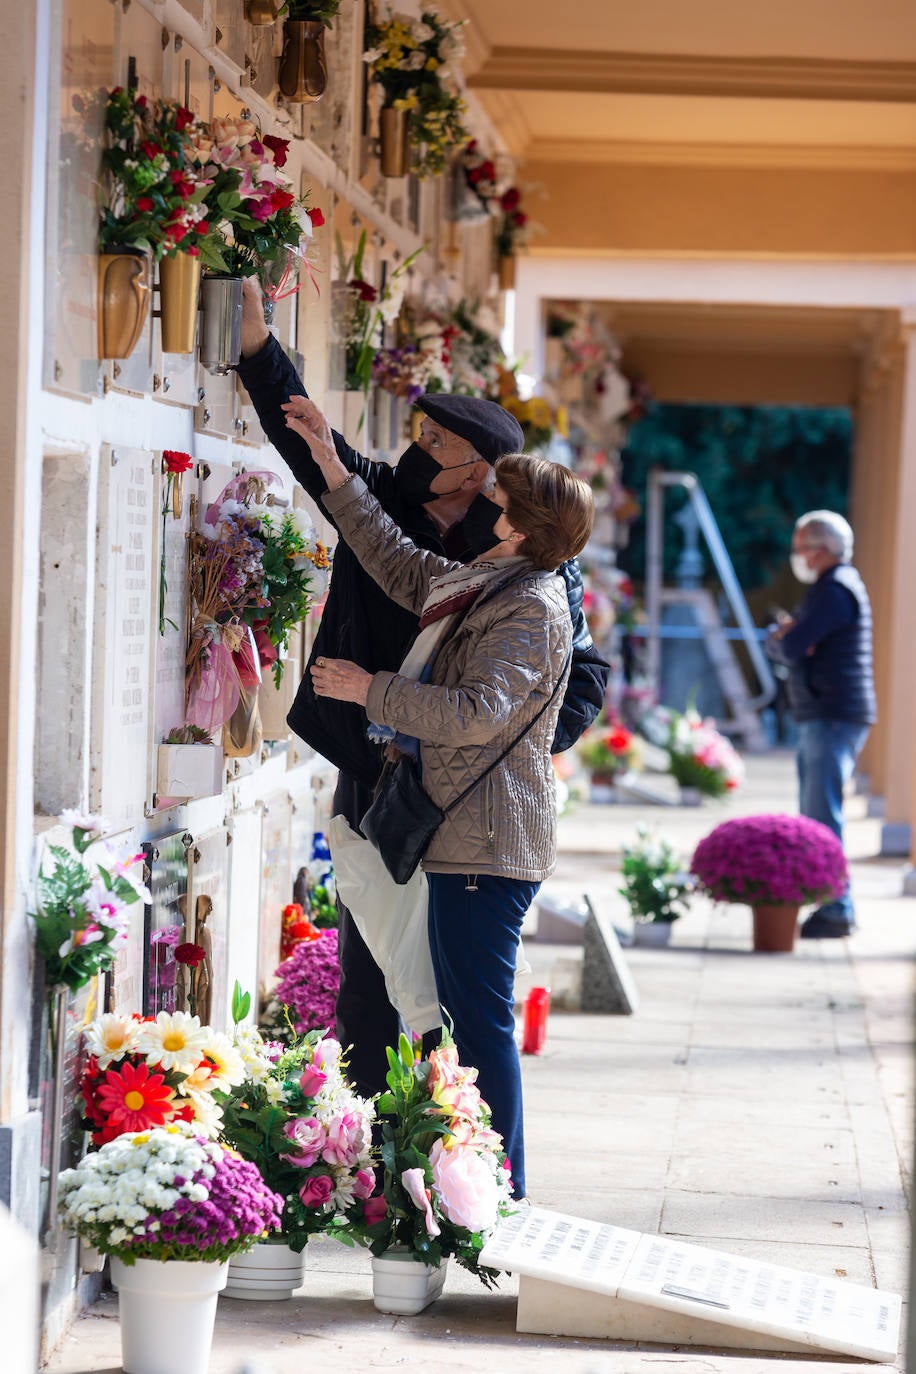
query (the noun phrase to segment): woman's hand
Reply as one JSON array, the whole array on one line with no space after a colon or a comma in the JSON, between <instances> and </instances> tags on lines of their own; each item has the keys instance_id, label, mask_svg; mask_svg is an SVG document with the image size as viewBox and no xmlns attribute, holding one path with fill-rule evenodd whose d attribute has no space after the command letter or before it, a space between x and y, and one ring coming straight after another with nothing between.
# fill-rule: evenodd
<instances>
[{"instance_id":1,"label":"woman's hand","mask_svg":"<svg viewBox=\"0 0 916 1374\"><path fill-rule=\"evenodd\" d=\"M360 668L351 661L319 657L310 668L314 690L317 696L352 702L365 706L373 675Z\"/></svg>"},{"instance_id":2,"label":"woman's hand","mask_svg":"<svg viewBox=\"0 0 916 1374\"><path fill-rule=\"evenodd\" d=\"M329 423L315 403L303 396L292 396L280 408L285 412L287 427L297 433L307 442L312 456L331 490L345 482L350 474L338 457Z\"/></svg>"}]
</instances>

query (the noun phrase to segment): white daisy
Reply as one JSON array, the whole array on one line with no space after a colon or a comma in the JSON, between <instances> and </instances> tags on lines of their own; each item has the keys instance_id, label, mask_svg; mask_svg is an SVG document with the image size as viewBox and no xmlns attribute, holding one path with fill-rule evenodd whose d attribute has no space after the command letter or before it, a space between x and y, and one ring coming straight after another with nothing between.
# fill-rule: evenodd
<instances>
[{"instance_id":1,"label":"white daisy","mask_svg":"<svg viewBox=\"0 0 916 1374\"><path fill-rule=\"evenodd\" d=\"M171 1014L163 1011L158 1014L155 1022L142 1023L138 1047L151 1065L159 1064L165 1069L175 1069L179 1072L190 1073L197 1067L203 1054L209 1032L202 1027L199 1018L180 1011Z\"/></svg>"},{"instance_id":2,"label":"white daisy","mask_svg":"<svg viewBox=\"0 0 916 1374\"><path fill-rule=\"evenodd\" d=\"M83 1033L85 1046L89 1053L97 1058L100 1069L105 1069L113 1062L132 1052L138 1045L142 1024L129 1016L116 1013L107 1013L86 1025Z\"/></svg>"}]
</instances>

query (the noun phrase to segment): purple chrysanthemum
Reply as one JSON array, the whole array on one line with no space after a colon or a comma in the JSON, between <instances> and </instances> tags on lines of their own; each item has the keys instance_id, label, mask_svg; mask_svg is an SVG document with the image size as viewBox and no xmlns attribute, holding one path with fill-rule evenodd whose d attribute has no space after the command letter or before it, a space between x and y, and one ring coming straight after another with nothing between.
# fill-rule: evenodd
<instances>
[{"instance_id":1,"label":"purple chrysanthemum","mask_svg":"<svg viewBox=\"0 0 916 1374\"><path fill-rule=\"evenodd\" d=\"M717 827L697 845L690 868L702 888L716 900L753 904L758 902L804 904L839 895L846 889L849 875L841 843L826 826L809 818L784 815L763 815L730 820Z\"/></svg>"}]
</instances>

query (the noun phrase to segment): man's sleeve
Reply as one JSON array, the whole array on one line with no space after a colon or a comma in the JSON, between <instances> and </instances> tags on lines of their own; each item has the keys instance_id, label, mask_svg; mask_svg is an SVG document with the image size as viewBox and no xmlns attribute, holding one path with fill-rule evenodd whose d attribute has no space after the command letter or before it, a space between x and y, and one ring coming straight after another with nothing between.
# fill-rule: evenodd
<instances>
[{"instance_id":1,"label":"man's sleeve","mask_svg":"<svg viewBox=\"0 0 916 1374\"><path fill-rule=\"evenodd\" d=\"M259 353L240 360L238 372L243 384L248 391L262 427L269 440L286 462L296 479L317 503L326 492L326 484L306 441L286 426L286 414L280 407L293 395L307 396L307 392L291 361L272 335ZM392 473L388 465L372 462L352 448L338 432L332 431L338 455L347 468L361 476L371 491L376 491L380 481Z\"/></svg>"},{"instance_id":2,"label":"man's sleeve","mask_svg":"<svg viewBox=\"0 0 916 1374\"><path fill-rule=\"evenodd\" d=\"M800 663L827 637L838 630L854 623L857 617L857 607L852 592L832 580L819 587L816 595L797 624L776 642L777 654L770 654L778 661L790 666Z\"/></svg>"}]
</instances>

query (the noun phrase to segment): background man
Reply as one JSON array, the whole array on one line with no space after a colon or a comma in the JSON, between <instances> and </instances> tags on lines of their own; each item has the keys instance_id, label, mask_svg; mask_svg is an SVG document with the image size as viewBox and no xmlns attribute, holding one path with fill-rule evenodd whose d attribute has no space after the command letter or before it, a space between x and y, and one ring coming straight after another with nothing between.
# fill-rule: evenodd
<instances>
[{"instance_id":1,"label":"background man","mask_svg":"<svg viewBox=\"0 0 916 1374\"><path fill-rule=\"evenodd\" d=\"M493 545L493 525L502 512L484 494L494 481L492 465L502 455L522 450L523 434L516 420L498 404L474 397L440 394L421 397L417 405L424 413L420 440L407 448L396 467L364 458L335 431L335 447L346 468L362 477L382 506L416 545L467 562ZM388 599L341 540L336 549L330 590L309 663L323 656L351 661L370 672L398 669L417 630L417 618ZM399 1020L387 997L382 972L374 962L346 908L338 902L341 984L337 1007L337 1033L343 1045L353 1045L349 1069L360 1093L371 1094L384 1090L387 1067L385 1046L397 1044ZM326 485L305 440L286 426L289 397L307 394L291 363L265 324L257 283L245 281L240 372L266 434L306 491L319 503ZM289 719L290 728L340 769L333 809L356 829L370 804L383 761L381 747L368 739L363 711L351 703L315 696L309 671L305 671ZM593 646L582 609L582 583L576 559L559 569L565 580L573 625L573 662L553 748L556 753L568 748L600 711L610 669Z\"/></svg>"},{"instance_id":2,"label":"background man","mask_svg":"<svg viewBox=\"0 0 916 1374\"><path fill-rule=\"evenodd\" d=\"M851 566L854 533L845 519L835 512L821 510L807 513L797 521L792 538L791 566L796 579L811 586L794 617L785 616L771 632L766 645L769 656L789 668L788 691L790 707L798 726L799 810L826 825L843 841L843 790L877 715L873 679L872 616L868 594L859 573ZM843 937L855 928L853 904L848 890L840 897L816 909L801 926L801 938Z\"/></svg>"}]
</instances>

